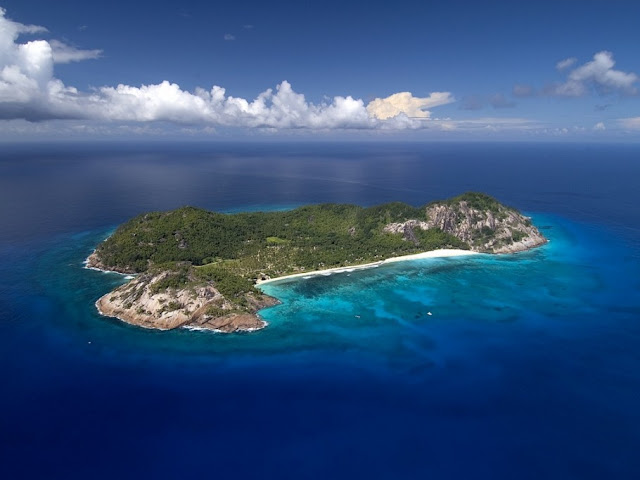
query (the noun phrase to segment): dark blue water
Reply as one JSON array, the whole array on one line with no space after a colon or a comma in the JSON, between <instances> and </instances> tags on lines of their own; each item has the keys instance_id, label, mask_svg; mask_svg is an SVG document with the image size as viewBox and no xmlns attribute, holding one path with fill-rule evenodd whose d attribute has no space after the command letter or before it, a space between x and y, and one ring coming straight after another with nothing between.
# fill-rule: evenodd
<instances>
[{"instance_id":1,"label":"dark blue water","mask_svg":"<svg viewBox=\"0 0 640 480\"><path fill-rule=\"evenodd\" d=\"M640 147L604 145L440 144L92 145L5 146L0 154L0 323L0 475L5 478L431 478L636 478L640 477L640 208ZM396 200L418 205L469 190L481 190L530 213L552 242L537 250L517 255L411 261L358 272L265 286L284 303L262 312L270 327L252 334L224 335L188 331L152 332L99 316L92 305L95 299L123 281L121 277L82 269L82 260L115 225L142 211L173 208L187 204L225 211L285 208L312 202L347 202L367 205Z\"/></svg>"}]
</instances>

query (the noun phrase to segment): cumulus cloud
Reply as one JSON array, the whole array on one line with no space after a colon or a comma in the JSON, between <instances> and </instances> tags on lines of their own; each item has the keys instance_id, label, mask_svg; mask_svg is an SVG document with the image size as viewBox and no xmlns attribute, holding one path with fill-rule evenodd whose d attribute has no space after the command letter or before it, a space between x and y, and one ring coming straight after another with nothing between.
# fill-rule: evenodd
<instances>
[{"instance_id":1,"label":"cumulus cloud","mask_svg":"<svg viewBox=\"0 0 640 480\"><path fill-rule=\"evenodd\" d=\"M586 95L593 87L600 93L619 93L633 95L638 92L636 85L639 78L635 73L618 70L614 70L615 63L612 52L602 51L595 54L592 60L570 71L567 80L563 83L556 85L551 89L550 93L560 96L572 96L574 97Z\"/></svg>"},{"instance_id":2,"label":"cumulus cloud","mask_svg":"<svg viewBox=\"0 0 640 480\"><path fill-rule=\"evenodd\" d=\"M606 130L606 127L604 123L603 122L599 122L594 125L593 130L599 131L603 131Z\"/></svg>"},{"instance_id":3,"label":"cumulus cloud","mask_svg":"<svg viewBox=\"0 0 640 480\"><path fill-rule=\"evenodd\" d=\"M310 102L285 80L274 88L263 91L253 101L228 95L225 89L215 85L209 90L198 88L191 92L182 89L179 85L166 81L156 84L138 86L122 85L101 87L88 92L82 92L54 77L54 64L97 58L103 53L99 50L82 50L57 41L36 40L20 43L17 38L22 34L43 32L42 27L28 26L7 19L4 10L0 10L0 119L21 119L34 122L52 119L69 119L117 122L171 122L190 126L283 129L379 129L388 130L425 128L430 115L427 109L452 102L453 98L449 92L436 92L424 98L415 97L409 92L398 93L383 99L376 99L367 106L362 100L347 96L336 96L319 103Z\"/></svg>"},{"instance_id":4,"label":"cumulus cloud","mask_svg":"<svg viewBox=\"0 0 640 480\"><path fill-rule=\"evenodd\" d=\"M5 19L5 9L0 9L0 118L25 118L31 120L45 118L60 117L67 118L66 112L62 111L55 115L50 108L65 93L73 94L73 89L67 89L60 81L53 78L53 51L49 42L42 40L29 41L23 44L15 43L18 36L24 33L36 33L46 31L41 27L25 25Z\"/></svg>"},{"instance_id":5,"label":"cumulus cloud","mask_svg":"<svg viewBox=\"0 0 640 480\"><path fill-rule=\"evenodd\" d=\"M618 123L624 128L631 130L640 130L640 117L631 117L627 118L623 118L618 120Z\"/></svg>"},{"instance_id":6,"label":"cumulus cloud","mask_svg":"<svg viewBox=\"0 0 640 480\"><path fill-rule=\"evenodd\" d=\"M430 113L427 109L453 102L455 100L450 92L433 92L427 97L414 97L411 92L400 92L384 98L376 98L367 105L367 110L372 117L382 120L389 119L401 115L405 115L410 118L420 118L427 119L430 117Z\"/></svg>"},{"instance_id":7,"label":"cumulus cloud","mask_svg":"<svg viewBox=\"0 0 640 480\"><path fill-rule=\"evenodd\" d=\"M153 121L168 121L187 124L207 123L224 126L237 127L296 128L324 129L343 128L371 128L375 126L368 114L362 100L337 96L329 103L315 104L308 102L303 94L297 93L287 81L283 81L275 90L269 89L261 93L252 101L227 95L224 88L215 85L211 90L198 89L193 93L182 90L179 85L165 81L159 84L137 87L122 85L115 87L103 87L87 100L93 117L111 120L148 122Z\"/></svg>"},{"instance_id":8,"label":"cumulus cloud","mask_svg":"<svg viewBox=\"0 0 640 480\"><path fill-rule=\"evenodd\" d=\"M228 33L226 35L225 33L224 37L223 37L225 41L232 41L236 39L237 38L233 35Z\"/></svg>"}]
</instances>

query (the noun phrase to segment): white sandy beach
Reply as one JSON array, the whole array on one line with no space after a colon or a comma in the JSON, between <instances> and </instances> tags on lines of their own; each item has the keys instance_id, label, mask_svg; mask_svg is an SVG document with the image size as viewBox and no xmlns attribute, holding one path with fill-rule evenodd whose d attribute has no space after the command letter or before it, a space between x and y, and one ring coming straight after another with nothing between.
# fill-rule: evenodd
<instances>
[{"instance_id":1,"label":"white sandy beach","mask_svg":"<svg viewBox=\"0 0 640 480\"><path fill-rule=\"evenodd\" d=\"M384 264L413 260L431 258L438 258L464 256L477 255L480 253L467 250L455 249L439 249L421 253L395 257L380 261L366 264L343 267L339 267L321 270L293 274L255 282L257 286L269 283L281 281L286 279L303 277L306 278L319 275L326 276L338 273L343 273L352 272L358 270L378 267Z\"/></svg>"}]
</instances>

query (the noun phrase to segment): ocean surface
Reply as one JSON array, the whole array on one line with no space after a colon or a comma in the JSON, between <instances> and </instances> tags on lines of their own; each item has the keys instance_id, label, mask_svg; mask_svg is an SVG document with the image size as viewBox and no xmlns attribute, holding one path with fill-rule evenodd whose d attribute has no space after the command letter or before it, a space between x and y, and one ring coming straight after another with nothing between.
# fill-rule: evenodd
<instances>
[{"instance_id":1,"label":"ocean surface","mask_svg":"<svg viewBox=\"0 0 640 480\"><path fill-rule=\"evenodd\" d=\"M106 144L2 145L0 162L0 478L77 478L480 479L640 479L640 150L639 145L323 143L209 144ZM483 191L528 213L551 241L548 245L522 254L417 260L346 273L269 284L263 288L283 302L261 313L270 325L260 332L227 335L183 330L156 333L98 315L93 301L124 281L121 276L83 269L82 260L120 223L141 212L190 205L223 211L288 209L306 203L345 202L368 205L397 200L419 205L470 190Z\"/></svg>"}]
</instances>

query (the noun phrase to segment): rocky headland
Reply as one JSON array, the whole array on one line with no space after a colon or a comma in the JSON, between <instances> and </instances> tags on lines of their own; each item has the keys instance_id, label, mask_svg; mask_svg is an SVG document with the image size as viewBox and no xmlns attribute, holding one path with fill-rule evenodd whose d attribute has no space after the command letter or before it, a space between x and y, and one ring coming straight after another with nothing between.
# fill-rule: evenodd
<instances>
[{"instance_id":1,"label":"rocky headland","mask_svg":"<svg viewBox=\"0 0 640 480\"><path fill-rule=\"evenodd\" d=\"M157 271L137 275L127 283L96 300L96 307L102 315L114 317L133 325L151 329L168 330L180 327L187 327L205 329L226 333L258 330L266 326L266 322L257 315L258 310L278 304L278 299L258 293L249 293L245 295L243 309L239 310L235 303L229 301L217 290L212 282L196 285L186 285L181 288L158 288L174 273L169 271ZM115 271L111 269L103 269L94 252L87 260L87 267Z\"/></svg>"},{"instance_id":2,"label":"rocky headland","mask_svg":"<svg viewBox=\"0 0 640 480\"><path fill-rule=\"evenodd\" d=\"M435 228L452 235L468 245L472 251L498 254L524 251L544 244L548 241L532 223L530 218L509 207L498 205L491 209L475 207L467 200L461 200L449 203L438 203L426 207L426 220L422 221L413 219L402 222L392 223L385 226L384 231L402 235L411 242L415 239L415 229L427 230Z\"/></svg>"}]
</instances>

